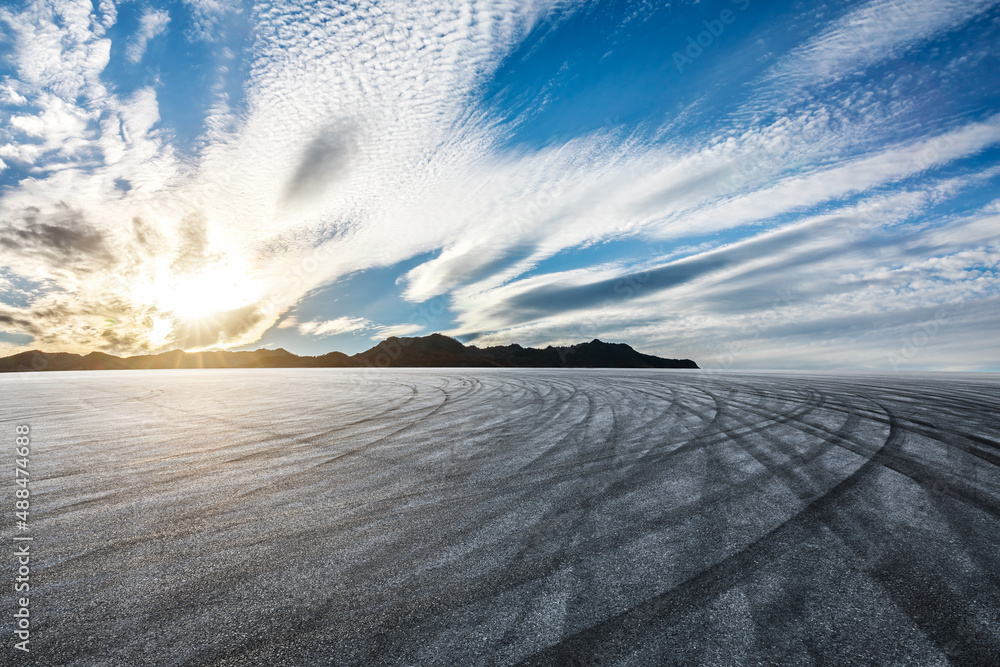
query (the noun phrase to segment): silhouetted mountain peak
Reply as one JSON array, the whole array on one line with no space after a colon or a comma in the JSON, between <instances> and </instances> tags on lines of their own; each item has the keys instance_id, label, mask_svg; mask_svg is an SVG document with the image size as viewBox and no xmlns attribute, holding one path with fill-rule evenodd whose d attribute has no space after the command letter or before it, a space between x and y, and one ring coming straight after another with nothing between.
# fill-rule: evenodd
<instances>
[{"instance_id":1,"label":"silhouetted mountain peak","mask_svg":"<svg viewBox=\"0 0 1000 667\"><path fill-rule=\"evenodd\" d=\"M525 348L518 344L480 348L473 345L466 346L454 338L436 333L421 337L391 337L360 353L351 356L335 351L318 356L298 356L282 348L235 352L215 351L188 353L181 350L123 358L97 351L82 355L67 353L24 352L0 359L0 371L169 369L174 368L345 367L502 367L577 368L698 368L694 361L662 358L637 352L625 343L605 343L599 339L567 347Z\"/></svg>"}]
</instances>

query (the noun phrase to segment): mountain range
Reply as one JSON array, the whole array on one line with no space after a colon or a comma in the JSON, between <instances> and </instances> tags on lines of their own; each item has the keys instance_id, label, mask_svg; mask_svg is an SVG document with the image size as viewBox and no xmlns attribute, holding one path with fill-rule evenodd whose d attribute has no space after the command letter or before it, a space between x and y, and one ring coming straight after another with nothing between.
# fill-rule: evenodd
<instances>
[{"instance_id":1,"label":"mountain range","mask_svg":"<svg viewBox=\"0 0 1000 667\"><path fill-rule=\"evenodd\" d=\"M177 350L156 354L121 357L99 352L82 355L71 353L24 352L0 359L0 372L35 371L225 368L366 367L527 367L550 368L674 368L698 369L697 363L687 359L667 359L640 353L625 344L608 343L598 340L571 346L538 348L523 347L517 344L480 348L440 334L433 334L423 337L390 337L367 350L350 356L336 351L317 356L299 356L280 348L249 351L208 351L189 353Z\"/></svg>"}]
</instances>

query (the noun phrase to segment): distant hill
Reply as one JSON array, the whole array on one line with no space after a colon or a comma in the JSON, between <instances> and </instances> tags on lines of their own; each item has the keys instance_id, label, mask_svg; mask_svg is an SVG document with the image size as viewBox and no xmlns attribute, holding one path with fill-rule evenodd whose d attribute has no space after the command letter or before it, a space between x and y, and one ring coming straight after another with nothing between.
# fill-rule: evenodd
<instances>
[{"instance_id":1,"label":"distant hill","mask_svg":"<svg viewBox=\"0 0 1000 667\"><path fill-rule=\"evenodd\" d=\"M566 347L526 348L516 344L482 348L467 346L456 340L440 334L410 338L392 337L363 352L351 356L335 351L321 356L299 356L282 349L232 352L216 351L189 353L177 350L157 354L119 357L95 351L88 354L25 352L0 359L0 372L33 371L165 369L222 368L366 367L526 367L549 368L699 368L692 360L667 359L640 353L625 344L606 343L598 340Z\"/></svg>"}]
</instances>

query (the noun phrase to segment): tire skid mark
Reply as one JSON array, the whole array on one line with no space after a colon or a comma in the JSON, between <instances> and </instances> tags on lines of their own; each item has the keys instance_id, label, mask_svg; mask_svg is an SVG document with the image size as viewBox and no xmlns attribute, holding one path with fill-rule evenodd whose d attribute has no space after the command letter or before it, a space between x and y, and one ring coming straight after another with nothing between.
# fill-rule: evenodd
<instances>
[{"instance_id":1,"label":"tire skid mark","mask_svg":"<svg viewBox=\"0 0 1000 667\"><path fill-rule=\"evenodd\" d=\"M538 577L540 571L549 572L553 571L553 568L558 569L561 565L558 559L554 563L550 559L545 563L534 562L533 566L526 568L526 573L530 573L528 581ZM523 584L524 580L519 582Z\"/></svg>"},{"instance_id":2,"label":"tire skid mark","mask_svg":"<svg viewBox=\"0 0 1000 667\"><path fill-rule=\"evenodd\" d=\"M706 601L718 597L804 539L812 528L814 517L824 512L854 486L877 470L881 459L900 446L902 438L893 415L887 411L891 429L884 443L868 461L839 483L753 543L675 587L594 626L576 632L555 645L537 653L519 664L571 664L609 647L622 651L630 646L640 630L648 631L653 624L660 635L681 621L690 610L704 605Z\"/></svg>"}]
</instances>

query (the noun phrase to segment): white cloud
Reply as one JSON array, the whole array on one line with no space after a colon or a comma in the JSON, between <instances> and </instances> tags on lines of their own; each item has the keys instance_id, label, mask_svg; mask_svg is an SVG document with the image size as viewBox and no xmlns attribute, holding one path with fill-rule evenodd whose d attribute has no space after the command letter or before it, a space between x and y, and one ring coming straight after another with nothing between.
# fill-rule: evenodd
<instances>
[{"instance_id":1,"label":"white cloud","mask_svg":"<svg viewBox=\"0 0 1000 667\"><path fill-rule=\"evenodd\" d=\"M90 125L96 115L53 95L42 93L35 99L43 109L36 115L17 115L10 118L10 126L30 137L41 139L42 151L55 151L64 156L71 155L85 148L92 135L89 131Z\"/></svg>"},{"instance_id":2,"label":"white cloud","mask_svg":"<svg viewBox=\"0 0 1000 667\"><path fill-rule=\"evenodd\" d=\"M242 8L240 0L183 0L192 13L193 24L192 33L196 39L208 42L214 42L219 36L219 28L227 14L239 13Z\"/></svg>"},{"instance_id":3,"label":"white cloud","mask_svg":"<svg viewBox=\"0 0 1000 667\"><path fill-rule=\"evenodd\" d=\"M420 326L410 324L378 325L365 318L354 318L346 316L324 321L312 321L301 323L297 322L293 316L280 323L279 328L289 328L294 326L300 334L318 337L324 337L341 334L368 331L372 332L370 338L377 341L393 336L405 336L418 333L424 329Z\"/></svg>"},{"instance_id":4,"label":"white cloud","mask_svg":"<svg viewBox=\"0 0 1000 667\"><path fill-rule=\"evenodd\" d=\"M147 42L165 31L170 20L169 13L165 10L159 10L147 9L140 18L138 28L126 47L126 58L133 63L138 63L146 52Z\"/></svg>"},{"instance_id":5,"label":"white cloud","mask_svg":"<svg viewBox=\"0 0 1000 667\"><path fill-rule=\"evenodd\" d=\"M655 245L687 236L731 230L752 223L769 223L773 218L864 192L932 170L1000 143L1000 116L917 141L885 146L869 154L844 158L828 166L800 172L794 166L831 152L850 153L849 139L818 121L823 114L808 112L687 153L670 146L634 146L596 136L529 154L505 155L463 163L443 179L443 189L414 194L407 203L407 218L419 229L444 230L443 252L411 270L405 277L405 298L417 302L455 291L460 303L475 301L481 293L508 282L560 251L617 238L640 237ZM470 221L489 220L496 224L470 225ZM489 182L488 190L472 184ZM448 202L446 211L435 203Z\"/></svg>"},{"instance_id":6,"label":"white cloud","mask_svg":"<svg viewBox=\"0 0 1000 667\"><path fill-rule=\"evenodd\" d=\"M19 106L26 104L27 100L24 96L20 95L11 85L7 85L0 88L0 100L3 103L8 105Z\"/></svg>"},{"instance_id":7,"label":"white cloud","mask_svg":"<svg viewBox=\"0 0 1000 667\"><path fill-rule=\"evenodd\" d=\"M401 337L414 335L422 332L424 327L414 324L398 324L377 327L374 334L370 338L377 341L393 337Z\"/></svg>"},{"instance_id":8,"label":"white cloud","mask_svg":"<svg viewBox=\"0 0 1000 667\"><path fill-rule=\"evenodd\" d=\"M319 337L323 337L366 330L372 327L372 323L368 320L364 318L339 317L335 319L323 321L314 321L299 323L297 327L298 331L303 334Z\"/></svg>"},{"instance_id":9,"label":"white cloud","mask_svg":"<svg viewBox=\"0 0 1000 667\"><path fill-rule=\"evenodd\" d=\"M840 162L834 167L784 179L772 186L695 211L667 218L662 223L668 232L681 233L696 231L707 232L730 228L741 224L765 220L786 212L813 206L849 194L863 192L882 184L899 180L949 163L959 158L975 154L1000 142L1000 114L980 123L973 123L939 136L885 148L870 156Z\"/></svg>"},{"instance_id":10,"label":"white cloud","mask_svg":"<svg viewBox=\"0 0 1000 667\"><path fill-rule=\"evenodd\" d=\"M33 89L44 89L70 102L83 94L93 99L103 96L107 92L99 77L110 58L110 40L99 38L91 23L91 3L83 0L69 1L57 2L30 2L23 13L16 14L8 9L0 9L0 22L8 26L13 49L10 59L21 85Z\"/></svg>"},{"instance_id":11,"label":"white cloud","mask_svg":"<svg viewBox=\"0 0 1000 667\"><path fill-rule=\"evenodd\" d=\"M103 29L106 30L113 26L117 20L117 8L115 5L114 0L99 0L98 4L98 8L100 15L100 24Z\"/></svg>"}]
</instances>

